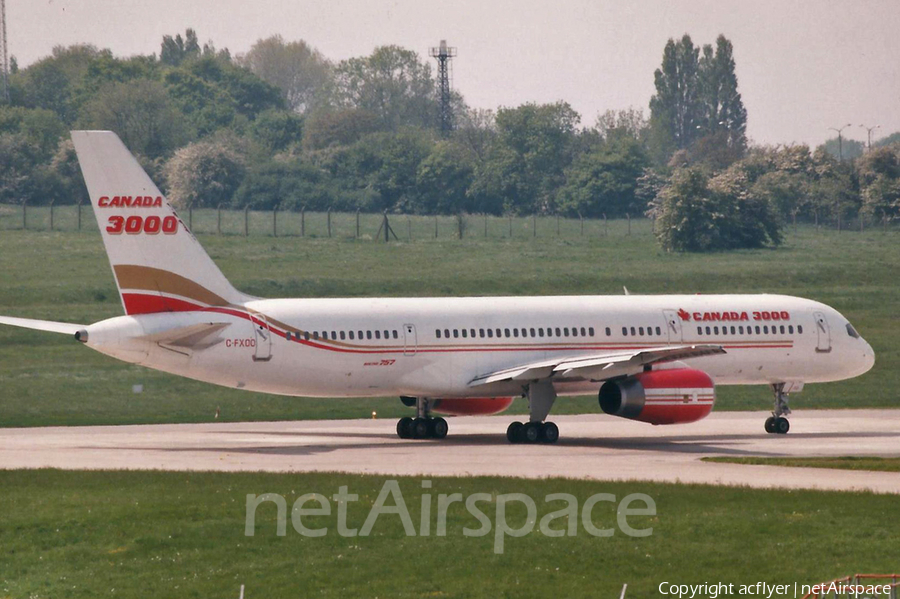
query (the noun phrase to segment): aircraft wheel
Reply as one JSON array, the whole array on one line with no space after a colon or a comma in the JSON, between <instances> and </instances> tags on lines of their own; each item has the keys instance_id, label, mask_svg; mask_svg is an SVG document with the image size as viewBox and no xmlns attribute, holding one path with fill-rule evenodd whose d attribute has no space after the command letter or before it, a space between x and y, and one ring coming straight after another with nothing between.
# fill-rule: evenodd
<instances>
[{"instance_id":1,"label":"aircraft wheel","mask_svg":"<svg viewBox=\"0 0 900 599\"><path fill-rule=\"evenodd\" d=\"M413 438L422 439L429 437L429 421L424 418L417 418L413 420L411 428Z\"/></svg>"},{"instance_id":2,"label":"aircraft wheel","mask_svg":"<svg viewBox=\"0 0 900 599\"><path fill-rule=\"evenodd\" d=\"M559 437L559 430L557 425L552 422L544 422L540 429L540 441L544 443L555 443Z\"/></svg>"},{"instance_id":3,"label":"aircraft wheel","mask_svg":"<svg viewBox=\"0 0 900 599\"><path fill-rule=\"evenodd\" d=\"M775 420L775 432L778 434L787 434L790 429L790 424L787 418L780 417Z\"/></svg>"},{"instance_id":4,"label":"aircraft wheel","mask_svg":"<svg viewBox=\"0 0 900 599\"><path fill-rule=\"evenodd\" d=\"M529 422L523 426L521 436L525 443L536 443L541 438L541 423L537 422Z\"/></svg>"},{"instance_id":5,"label":"aircraft wheel","mask_svg":"<svg viewBox=\"0 0 900 599\"><path fill-rule=\"evenodd\" d=\"M520 422L517 421L510 424L507 430L507 438L510 443L518 443L522 441L521 435L524 425Z\"/></svg>"},{"instance_id":6,"label":"aircraft wheel","mask_svg":"<svg viewBox=\"0 0 900 599\"><path fill-rule=\"evenodd\" d=\"M448 433L449 427L447 421L443 418L440 417L430 420L430 437L437 439L442 439L446 437Z\"/></svg>"},{"instance_id":7,"label":"aircraft wheel","mask_svg":"<svg viewBox=\"0 0 900 599\"><path fill-rule=\"evenodd\" d=\"M770 434L776 433L775 423L776 419L774 416L771 416L766 419L765 424L765 431Z\"/></svg>"},{"instance_id":8,"label":"aircraft wheel","mask_svg":"<svg viewBox=\"0 0 900 599\"><path fill-rule=\"evenodd\" d=\"M413 423L413 419L409 417L405 417L398 420L397 427L397 435L402 439L408 439L412 437L412 432L411 428Z\"/></svg>"}]
</instances>

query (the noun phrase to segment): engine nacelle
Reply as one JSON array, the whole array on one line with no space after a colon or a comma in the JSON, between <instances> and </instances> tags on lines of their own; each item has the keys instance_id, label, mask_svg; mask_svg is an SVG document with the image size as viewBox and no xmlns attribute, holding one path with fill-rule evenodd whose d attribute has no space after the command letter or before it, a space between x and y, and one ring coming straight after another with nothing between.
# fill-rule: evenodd
<instances>
[{"instance_id":1,"label":"engine nacelle","mask_svg":"<svg viewBox=\"0 0 900 599\"><path fill-rule=\"evenodd\" d=\"M491 415L500 413L507 409L514 401L514 397L502 397L498 398L488 397L486 398L450 398L433 400L431 408L435 412L446 415L460 416L471 415Z\"/></svg>"},{"instance_id":2,"label":"engine nacelle","mask_svg":"<svg viewBox=\"0 0 900 599\"><path fill-rule=\"evenodd\" d=\"M601 409L608 414L645 422L657 425L695 422L707 416L712 410L715 400L715 386L710 376L701 371L687 368L646 371L632 377L607 381L599 390L599 401Z\"/></svg>"}]
</instances>

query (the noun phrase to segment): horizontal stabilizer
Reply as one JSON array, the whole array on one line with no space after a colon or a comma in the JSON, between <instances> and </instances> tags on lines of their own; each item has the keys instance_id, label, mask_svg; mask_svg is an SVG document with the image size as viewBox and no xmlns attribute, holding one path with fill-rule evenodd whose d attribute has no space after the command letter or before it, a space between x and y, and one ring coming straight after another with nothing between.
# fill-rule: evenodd
<instances>
[{"instance_id":1,"label":"horizontal stabilizer","mask_svg":"<svg viewBox=\"0 0 900 599\"><path fill-rule=\"evenodd\" d=\"M224 340L217 334L231 325L228 323L199 323L166 331L147 336L150 340L158 344L163 348L182 353L188 350L193 351L199 351L214 346Z\"/></svg>"},{"instance_id":2,"label":"horizontal stabilizer","mask_svg":"<svg viewBox=\"0 0 900 599\"><path fill-rule=\"evenodd\" d=\"M42 331L71 335L75 335L75 333L86 328L85 325L39 320L0 316L0 324Z\"/></svg>"}]
</instances>

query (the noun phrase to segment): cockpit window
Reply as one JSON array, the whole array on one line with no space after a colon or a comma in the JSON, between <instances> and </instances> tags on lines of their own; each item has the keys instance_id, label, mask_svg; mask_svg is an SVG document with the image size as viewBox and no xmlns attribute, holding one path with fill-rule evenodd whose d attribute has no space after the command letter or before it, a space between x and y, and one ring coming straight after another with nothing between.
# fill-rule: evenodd
<instances>
[{"instance_id":1,"label":"cockpit window","mask_svg":"<svg viewBox=\"0 0 900 599\"><path fill-rule=\"evenodd\" d=\"M850 323L847 323L846 327L848 333L852 338L859 339L860 335Z\"/></svg>"}]
</instances>

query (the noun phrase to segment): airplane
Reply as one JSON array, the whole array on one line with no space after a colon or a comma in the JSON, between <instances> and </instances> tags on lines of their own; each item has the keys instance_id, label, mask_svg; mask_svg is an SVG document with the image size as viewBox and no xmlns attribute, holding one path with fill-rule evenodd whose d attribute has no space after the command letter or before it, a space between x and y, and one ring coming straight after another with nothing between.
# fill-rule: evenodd
<instances>
[{"instance_id":1,"label":"airplane","mask_svg":"<svg viewBox=\"0 0 900 599\"><path fill-rule=\"evenodd\" d=\"M781 435L790 430L788 397L807 384L842 380L862 375L874 366L874 351L844 316L824 303L783 295L666 295L423 298L261 299L236 291L116 134L109 131L73 131L71 135L126 315L87 325L1 317L0 324L71 335L81 344L122 361L226 387L281 395L337 398L398 396L416 415L399 419L395 431L403 439L442 439L448 434L448 423L441 415L478 415L502 413L518 395L528 399L529 419L509 424L506 438L513 443L554 443L559 437L559 427L547 419L557 397L597 393L599 408L607 414L657 425L696 422L712 412L718 385L767 385L774 395L774 408L763 429Z\"/></svg>"}]
</instances>

